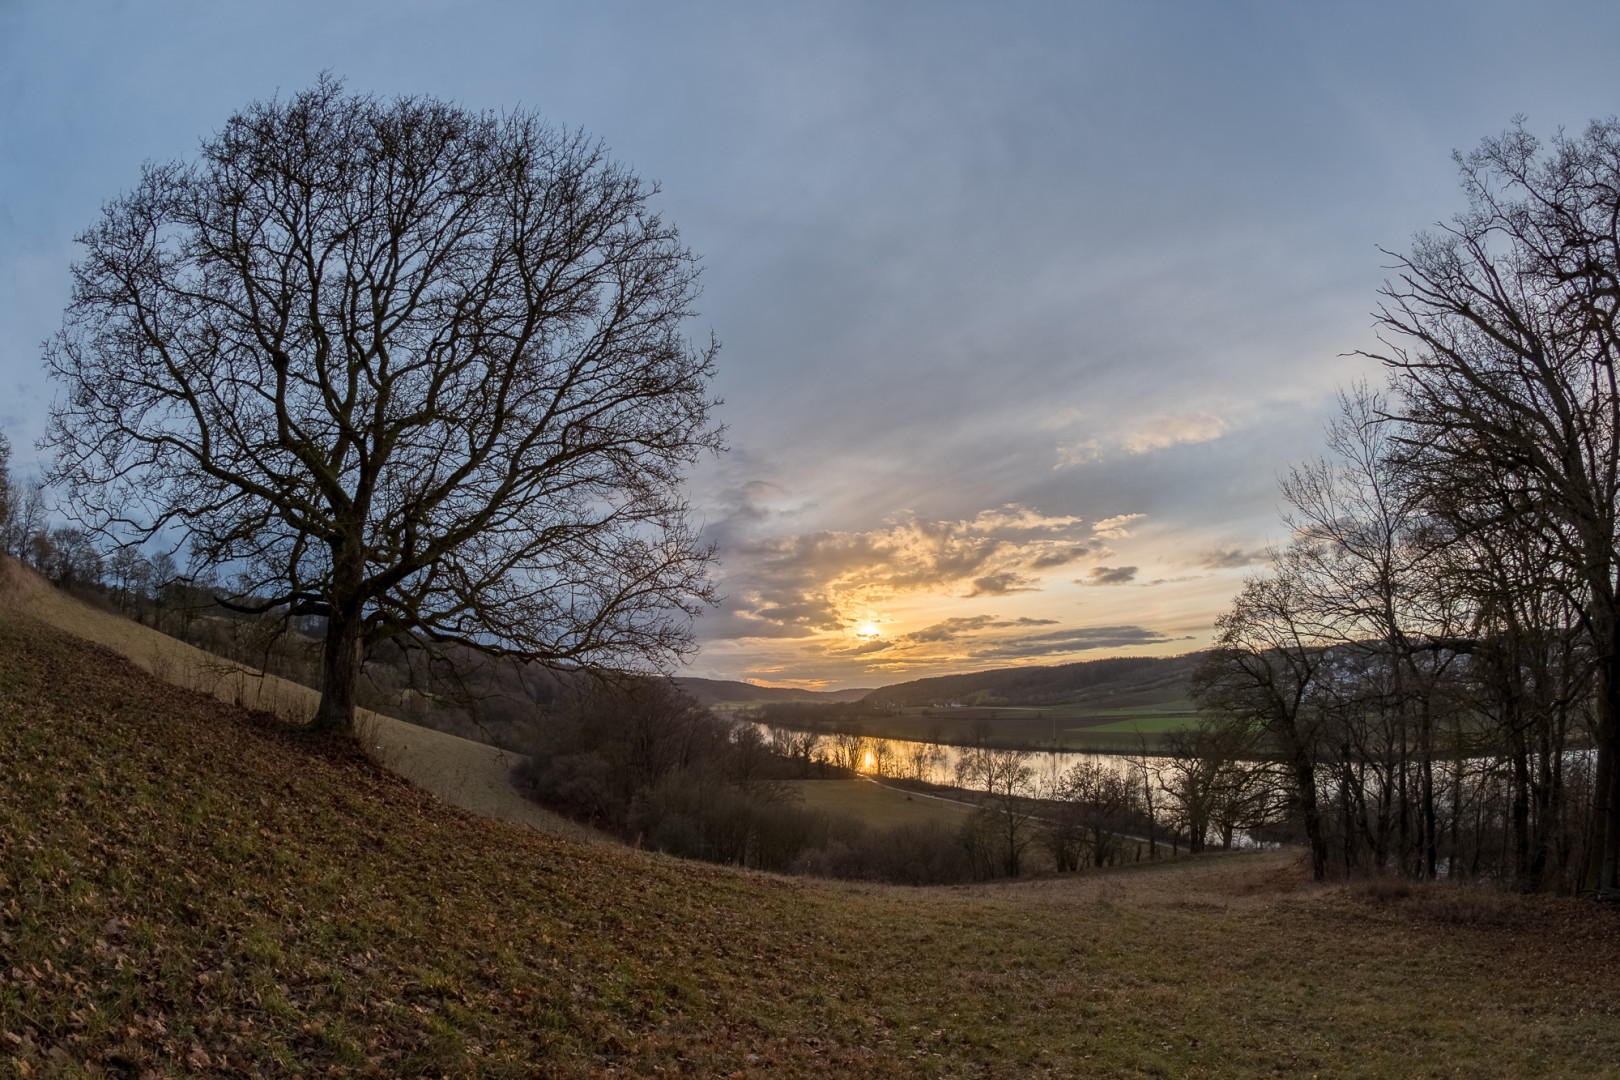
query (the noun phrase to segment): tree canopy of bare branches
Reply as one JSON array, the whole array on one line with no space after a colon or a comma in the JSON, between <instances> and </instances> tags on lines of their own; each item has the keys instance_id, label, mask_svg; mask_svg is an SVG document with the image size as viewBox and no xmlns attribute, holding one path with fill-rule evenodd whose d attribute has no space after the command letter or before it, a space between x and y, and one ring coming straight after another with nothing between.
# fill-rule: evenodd
<instances>
[{"instance_id":1,"label":"tree canopy of bare branches","mask_svg":"<svg viewBox=\"0 0 1620 1080\"><path fill-rule=\"evenodd\" d=\"M1540 544L1554 555L1568 592L1579 597L1578 610L1597 676L1595 737L1597 760L1587 889L1620 894L1620 534L1620 382L1620 119L1592 123L1580 137L1560 133L1544 146L1519 124L1458 160L1469 208L1449 225L1417 239L1384 288L1379 320L1387 346L1376 355L1389 369L1410 440L1406 462L1416 482L1438 500L1466 491L1481 523L1504 522L1533 530Z\"/></svg>"},{"instance_id":2,"label":"tree canopy of bare branches","mask_svg":"<svg viewBox=\"0 0 1620 1080\"><path fill-rule=\"evenodd\" d=\"M85 522L126 538L184 535L196 563L232 574L231 602L244 609L321 616L326 626L323 694L316 725L349 731L359 668L368 650L389 639L457 645L553 664L658 669L690 647L690 619L711 597L709 549L698 540L681 493L686 468L721 439L710 419L714 345L695 347L682 335L697 293L697 261L648 203L655 191L581 133L554 129L531 113L477 114L433 99L362 97L325 78L289 99L254 103L230 118L191 161L153 164L81 237L72 301L45 360L64 388L51 417L52 475Z\"/></svg>"},{"instance_id":3,"label":"tree canopy of bare branches","mask_svg":"<svg viewBox=\"0 0 1620 1080\"><path fill-rule=\"evenodd\" d=\"M1468 209L1398 254L1377 315L1390 391L1353 390L1329 433L1331 457L1293 470L1283 484L1292 536L1269 574L1248 583L1221 624L1221 636L1194 688L1203 708L1216 714L1248 719L1267 734L1268 751L1290 767L1293 793L1319 877L1326 871L1330 840L1341 865L1424 876L1496 873L1524 888L1564 887L1602 896L1620 896L1620 320L1620 120L1610 119L1541 144L1520 123L1458 160Z\"/></svg>"}]
</instances>

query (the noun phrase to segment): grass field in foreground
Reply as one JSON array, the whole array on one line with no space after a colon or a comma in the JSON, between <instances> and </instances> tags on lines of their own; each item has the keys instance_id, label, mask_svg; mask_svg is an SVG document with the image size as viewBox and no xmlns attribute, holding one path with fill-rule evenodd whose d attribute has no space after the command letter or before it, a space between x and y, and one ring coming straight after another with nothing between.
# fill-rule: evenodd
<instances>
[{"instance_id":1,"label":"grass field in foreground","mask_svg":"<svg viewBox=\"0 0 1620 1080\"><path fill-rule=\"evenodd\" d=\"M868 780L808 780L793 782L793 788L807 808L849 815L875 828L935 823L948 828L956 828L975 808L963 804L889 788Z\"/></svg>"},{"instance_id":2,"label":"grass field in foreground","mask_svg":"<svg viewBox=\"0 0 1620 1080\"><path fill-rule=\"evenodd\" d=\"M753 1076L1617 1076L1620 1044L1612 975L1620 961L1620 914L1570 902L1439 886L1410 894L1302 886L1295 860L1275 852L1001 886L921 890L833 885L705 866L474 817L438 801L349 750L310 739L222 702L158 683L108 653L0 612L0 994L0 1072L23 1076L146 1075Z\"/></svg>"}]
</instances>

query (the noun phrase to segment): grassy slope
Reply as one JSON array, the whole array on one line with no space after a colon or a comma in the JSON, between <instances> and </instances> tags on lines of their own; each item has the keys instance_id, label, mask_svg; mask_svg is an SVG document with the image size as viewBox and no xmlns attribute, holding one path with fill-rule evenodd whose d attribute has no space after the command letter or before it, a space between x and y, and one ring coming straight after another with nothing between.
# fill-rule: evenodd
<instances>
[{"instance_id":1,"label":"grassy slope","mask_svg":"<svg viewBox=\"0 0 1620 1080\"><path fill-rule=\"evenodd\" d=\"M1272 855L1007 887L939 890L840 887L731 871L557 837L453 809L366 761L199 694L158 684L110 654L0 611L0 958L0 1064L18 1075L83 1075L86 1062L115 1075L211 1073L529 1076L627 1073L921 1075L1617 1075L1620 1035L1611 983L1620 952L1620 919L1572 901L1478 902L1489 927L1468 922L1476 901L1449 889L1379 905L1343 891L1298 891L1296 869Z\"/></svg>"},{"instance_id":2,"label":"grassy slope","mask_svg":"<svg viewBox=\"0 0 1620 1080\"><path fill-rule=\"evenodd\" d=\"M320 696L316 690L219 658L137 622L86 604L58 590L32 570L0 554L0 605L27 614L71 635L107 647L135 665L165 681L228 702L272 713L295 724L313 717ZM367 753L390 769L451 803L486 817L493 817L576 838L598 835L524 798L511 786L510 775L517 758L494 746L474 742L362 709L357 724Z\"/></svg>"}]
</instances>

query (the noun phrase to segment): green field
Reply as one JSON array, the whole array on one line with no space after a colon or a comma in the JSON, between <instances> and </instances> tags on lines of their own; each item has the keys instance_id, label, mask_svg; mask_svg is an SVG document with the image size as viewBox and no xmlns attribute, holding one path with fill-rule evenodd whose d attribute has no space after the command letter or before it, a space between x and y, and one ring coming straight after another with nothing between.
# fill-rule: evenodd
<instances>
[{"instance_id":1,"label":"green field","mask_svg":"<svg viewBox=\"0 0 1620 1080\"><path fill-rule=\"evenodd\" d=\"M938 824L948 828L956 828L974 808L963 804L889 788L872 781L863 780L810 780L794 782L794 788L807 808L851 816L874 828L889 828L904 825Z\"/></svg>"},{"instance_id":2,"label":"green field","mask_svg":"<svg viewBox=\"0 0 1620 1080\"><path fill-rule=\"evenodd\" d=\"M1185 729L1197 723L1196 715L1144 715L1081 728L1069 729L1069 734L1084 739L1087 735L1118 733L1159 735Z\"/></svg>"},{"instance_id":3,"label":"green field","mask_svg":"<svg viewBox=\"0 0 1620 1080\"><path fill-rule=\"evenodd\" d=\"M1147 737L1150 750L1158 748L1160 734L1195 724L1197 715L1184 693L1157 695L1161 700L1116 704L1069 703L1045 706L912 707L858 717L854 724L865 735L881 738L968 745L985 733L994 742L1073 750L1128 752L1138 749L1138 735Z\"/></svg>"}]
</instances>

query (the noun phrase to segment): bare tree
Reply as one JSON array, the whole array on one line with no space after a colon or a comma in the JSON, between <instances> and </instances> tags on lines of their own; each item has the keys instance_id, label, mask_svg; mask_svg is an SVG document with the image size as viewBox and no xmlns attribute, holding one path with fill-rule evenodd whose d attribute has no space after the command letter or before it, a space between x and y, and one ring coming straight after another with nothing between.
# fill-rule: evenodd
<instances>
[{"instance_id":1,"label":"bare tree","mask_svg":"<svg viewBox=\"0 0 1620 1080\"><path fill-rule=\"evenodd\" d=\"M853 772L857 772L864 768L870 747L870 741L857 730L845 729L834 733L832 737L832 758L835 766Z\"/></svg>"},{"instance_id":2,"label":"bare tree","mask_svg":"<svg viewBox=\"0 0 1620 1080\"><path fill-rule=\"evenodd\" d=\"M1032 827L1036 806L1031 797L1035 773L1029 762L1031 755L1029 750L998 748L982 744L963 752L957 768L958 785L979 789L983 794L983 832L996 841L995 857L1000 863L1000 870L1015 878L1020 872L1023 854L1032 839Z\"/></svg>"},{"instance_id":3,"label":"bare tree","mask_svg":"<svg viewBox=\"0 0 1620 1080\"><path fill-rule=\"evenodd\" d=\"M14 506L13 488L9 470L11 447L4 433L0 431L0 539L8 533Z\"/></svg>"},{"instance_id":4,"label":"bare tree","mask_svg":"<svg viewBox=\"0 0 1620 1080\"><path fill-rule=\"evenodd\" d=\"M323 691L315 726L351 731L359 671L368 650L387 640L466 648L551 664L660 670L691 648L690 619L713 595L706 571L713 553L697 537L680 493L686 468L721 442L709 418L714 345L695 349L682 334L697 292L697 260L647 204L655 191L580 133L551 129L531 113L477 114L432 99L353 96L326 77L287 101L256 102L230 118L194 161L155 164L81 236L73 298L45 360L64 385L46 440L57 453L49 480L63 485L85 523L134 538L183 530L197 566L223 568L234 584L223 600L243 611L324 619Z\"/></svg>"},{"instance_id":5,"label":"bare tree","mask_svg":"<svg viewBox=\"0 0 1620 1080\"><path fill-rule=\"evenodd\" d=\"M1099 868L1110 864L1116 860L1136 808L1133 785L1128 773L1094 762L1081 762L1071 767L1054 783L1053 798L1058 802L1054 820L1047 825L1046 831L1062 833L1070 825L1079 825L1092 865ZM1058 855L1058 844L1049 842L1060 870L1078 868L1062 866L1063 859Z\"/></svg>"},{"instance_id":6,"label":"bare tree","mask_svg":"<svg viewBox=\"0 0 1620 1080\"><path fill-rule=\"evenodd\" d=\"M772 726L770 730L770 741L773 752L784 759L793 762L802 778L810 778L813 763L817 760L823 739L822 733L812 731L804 731Z\"/></svg>"},{"instance_id":7,"label":"bare tree","mask_svg":"<svg viewBox=\"0 0 1620 1080\"><path fill-rule=\"evenodd\" d=\"M908 778L922 782L933 782L936 775L946 762L947 755L942 746L935 742L919 742L910 743L903 762Z\"/></svg>"},{"instance_id":8,"label":"bare tree","mask_svg":"<svg viewBox=\"0 0 1620 1080\"><path fill-rule=\"evenodd\" d=\"M104 574L104 564L91 536L83 530L68 526L60 526L50 531L48 545L40 549L46 553L38 566L52 581L61 586L92 585L100 583Z\"/></svg>"},{"instance_id":9,"label":"bare tree","mask_svg":"<svg viewBox=\"0 0 1620 1080\"><path fill-rule=\"evenodd\" d=\"M1597 673L1595 740L1597 759L1586 888L1601 894L1620 894L1620 386L1615 365L1620 358L1620 119L1592 123L1581 137L1559 134L1544 148L1519 124L1458 161L1469 208L1450 224L1416 239L1409 254L1396 256L1395 277L1385 285L1379 319L1387 345L1374 355L1387 366L1400 397L1401 417L1413 430L1410 456L1415 473L1443 480L1483 471L1514 506L1540 525L1540 539L1559 556L1583 594L1582 618Z\"/></svg>"},{"instance_id":10,"label":"bare tree","mask_svg":"<svg viewBox=\"0 0 1620 1080\"><path fill-rule=\"evenodd\" d=\"M1193 676L1192 695L1202 712L1265 735L1285 772L1293 804L1305 832L1315 879L1325 879L1328 867L1328 851L1318 791L1318 768L1323 758L1322 728L1325 718L1320 707L1320 678L1332 659L1333 629L1314 621L1315 608L1298 564L1286 559L1276 572L1247 581L1230 611L1219 620L1217 642ZM1202 809L1193 828L1207 828L1209 819Z\"/></svg>"},{"instance_id":11,"label":"bare tree","mask_svg":"<svg viewBox=\"0 0 1620 1080\"><path fill-rule=\"evenodd\" d=\"M875 774L880 777L888 777L895 774L898 758L893 742L883 738L875 738L871 741L870 754Z\"/></svg>"},{"instance_id":12,"label":"bare tree","mask_svg":"<svg viewBox=\"0 0 1620 1080\"><path fill-rule=\"evenodd\" d=\"M18 559L29 560L35 557L35 538L45 533L47 516L43 488L38 482L23 484L13 479L0 477L4 481L5 493L3 497L5 512L0 515L0 550Z\"/></svg>"}]
</instances>

